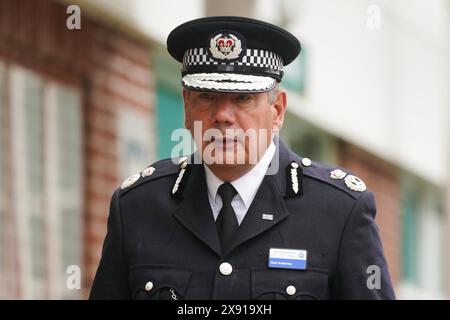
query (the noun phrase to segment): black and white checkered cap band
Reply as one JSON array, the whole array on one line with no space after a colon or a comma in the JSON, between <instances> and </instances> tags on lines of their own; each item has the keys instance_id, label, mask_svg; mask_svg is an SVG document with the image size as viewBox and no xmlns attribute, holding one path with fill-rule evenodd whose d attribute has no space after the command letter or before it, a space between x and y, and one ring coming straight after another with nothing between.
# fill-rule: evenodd
<instances>
[{"instance_id":1,"label":"black and white checkered cap band","mask_svg":"<svg viewBox=\"0 0 450 320\"><path fill-rule=\"evenodd\" d=\"M222 66L233 66L232 71L233 72L237 73L241 67L246 70L250 69L254 71L253 74L270 75L274 76L277 78L281 78L283 66L282 58L277 54L271 51L256 49L247 49L245 54L240 59L232 61L219 61L211 57L206 48L191 48L186 51L183 58L183 73L185 74L194 69L211 67L212 69Z\"/></svg>"}]
</instances>

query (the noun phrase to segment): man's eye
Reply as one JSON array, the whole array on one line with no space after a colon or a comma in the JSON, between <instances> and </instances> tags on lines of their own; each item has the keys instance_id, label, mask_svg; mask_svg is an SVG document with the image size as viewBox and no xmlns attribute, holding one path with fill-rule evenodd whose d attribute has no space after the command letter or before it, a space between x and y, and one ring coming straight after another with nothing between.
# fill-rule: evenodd
<instances>
[{"instance_id":1,"label":"man's eye","mask_svg":"<svg viewBox=\"0 0 450 320\"><path fill-rule=\"evenodd\" d=\"M250 100L251 96L250 98L250 95L246 94L241 94L237 95L236 99L239 101L246 101Z\"/></svg>"},{"instance_id":2,"label":"man's eye","mask_svg":"<svg viewBox=\"0 0 450 320\"><path fill-rule=\"evenodd\" d=\"M202 93L200 93L199 96L201 99L208 100L212 99L212 95L208 93L204 92Z\"/></svg>"}]
</instances>

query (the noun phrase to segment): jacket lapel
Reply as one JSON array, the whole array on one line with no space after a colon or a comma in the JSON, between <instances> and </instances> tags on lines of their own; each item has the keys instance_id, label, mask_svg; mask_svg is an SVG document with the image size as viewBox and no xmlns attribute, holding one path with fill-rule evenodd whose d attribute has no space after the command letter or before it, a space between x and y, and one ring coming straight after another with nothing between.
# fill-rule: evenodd
<instances>
[{"instance_id":1,"label":"jacket lapel","mask_svg":"<svg viewBox=\"0 0 450 320\"><path fill-rule=\"evenodd\" d=\"M270 165L278 168L275 174L265 176L250 207L247 212L244 219L241 224L232 243L224 254L228 254L237 247L243 243L267 231L282 221L289 216L289 212L284 202L284 198L287 194L285 189L286 183L285 169L295 158L281 140L276 137L274 140L276 148L275 154ZM274 220L269 220L263 219L263 214L272 215Z\"/></svg>"},{"instance_id":2,"label":"jacket lapel","mask_svg":"<svg viewBox=\"0 0 450 320\"><path fill-rule=\"evenodd\" d=\"M241 244L261 234L270 229L285 219L290 214L286 207L284 202L286 181L285 169L295 158L288 148L280 140L276 138L275 142L277 150L271 165L275 165L273 161L277 161L276 165L278 169L277 173L273 175L266 175L263 180L252 203L245 216L231 244L223 254L224 257ZM193 165L191 176L190 174L182 196L182 202L174 214L175 218L200 240L215 252L218 256L222 256L222 250L211 208L209 203L208 194L204 169L202 164ZM273 215L273 220L264 220L262 214Z\"/></svg>"},{"instance_id":3,"label":"jacket lapel","mask_svg":"<svg viewBox=\"0 0 450 320\"><path fill-rule=\"evenodd\" d=\"M218 255L221 256L221 247L217 232L216 225L213 216L209 201L204 170L203 165L193 165L191 176L190 174L183 196L182 202L174 214L175 218L200 240L210 248Z\"/></svg>"},{"instance_id":4,"label":"jacket lapel","mask_svg":"<svg viewBox=\"0 0 450 320\"><path fill-rule=\"evenodd\" d=\"M282 196L276 185L274 177L266 175L263 180L254 199L243 220L231 244L224 254L226 255L243 243L261 234L275 226L289 216L289 212L284 204ZM273 220L263 219L263 215L272 215Z\"/></svg>"}]
</instances>

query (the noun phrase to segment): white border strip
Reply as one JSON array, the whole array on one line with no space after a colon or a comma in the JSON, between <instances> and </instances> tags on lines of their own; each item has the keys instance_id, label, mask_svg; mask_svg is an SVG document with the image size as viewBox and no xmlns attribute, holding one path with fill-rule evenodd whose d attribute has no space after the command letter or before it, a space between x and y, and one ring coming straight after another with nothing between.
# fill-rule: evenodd
<instances>
[{"instance_id":1,"label":"white border strip","mask_svg":"<svg viewBox=\"0 0 450 320\"><path fill-rule=\"evenodd\" d=\"M184 76L182 80L184 85L189 87L206 89L221 90L255 90L253 91L262 90L267 90L273 87L276 80L270 77L225 73L200 73L196 74L189 74Z\"/></svg>"}]
</instances>

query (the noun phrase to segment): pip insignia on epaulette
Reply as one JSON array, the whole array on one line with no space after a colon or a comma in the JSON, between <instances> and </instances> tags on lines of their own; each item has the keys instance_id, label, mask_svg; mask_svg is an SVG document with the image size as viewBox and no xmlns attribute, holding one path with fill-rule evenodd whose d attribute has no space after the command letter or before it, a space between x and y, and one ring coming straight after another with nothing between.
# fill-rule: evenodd
<instances>
[{"instance_id":1,"label":"pip insignia on epaulette","mask_svg":"<svg viewBox=\"0 0 450 320\"><path fill-rule=\"evenodd\" d=\"M180 169L176 180L173 186L172 191L172 196L176 197L180 197L183 191L186 184L186 182L191 170L191 165L188 165L187 158L188 157L183 157L179 159Z\"/></svg>"},{"instance_id":2,"label":"pip insignia on epaulette","mask_svg":"<svg viewBox=\"0 0 450 320\"><path fill-rule=\"evenodd\" d=\"M293 161L286 168L286 196L290 197L294 197L299 196L303 194L302 176L303 172L301 167L297 163Z\"/></svg>"},{"instance_id":3,"label":"pip insignia on epaulette","mask_svg":"<svg viewBox=\"0 0 450 320\"><path fill-rule=\"evenodd\" d=\"M143 178L146 177L150 176L155 172L155 168L153 166L149 166L151 167L148 167L142 171L141 175Z\"/></svg>"},{"instance_id":4,"label":"pip insignia on epaulette","mask_svg":"<svg viewBox=\"0 0 450 320\"><path fill-rule=\"evenodd\" d=\"M121 189L124 189L129 187L135 183L137 181L138 181L141 176L140 174L135 174L129 177L130 178L125 179L121 185Z\"/></svg>"},{"instance_id":5,"label":"pip insignia on epaulette","mask_svg":"<svg viewBox=\"0 0 450 320\"><path fill-rule=\"evenodd\" d=\"M365 191L366 189L366 184L359 178L353 175L350 175L340 169L335 169L331 171L330 172L330 178L334 180L340 180L344 179L344 184L345 182L346 187L354 191L361 192Z\"/></svg>"},{"instance_id":6,"label":"pip insignia on epaulette","mask_svg":"<svg viewBox=\"0 0 450 320\"><path fill-rule=\"evenodd\" d=\"M348 174L343 171L339 169L336 169L330 172L330 178L334 179L335 180L340 180L344 178Z\"/></svg>"},{"instance_id":7,"label":"pip insignia on epaulette","mask_svg":"<svg viewBox=\"0 0 450 320\"><path fill-rule=\"evenodd\" d=\"M346 186L352 190L359 192L362 192L366 190L366 184L359 178L353 175L347 175L344 180Z\"/></svg>"}]
</instances>

